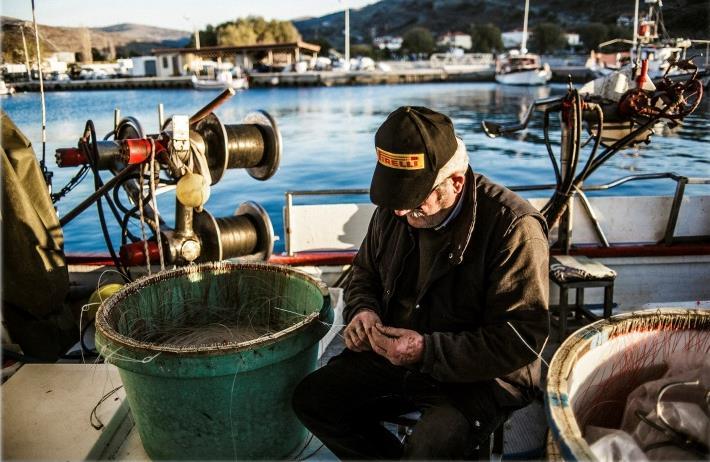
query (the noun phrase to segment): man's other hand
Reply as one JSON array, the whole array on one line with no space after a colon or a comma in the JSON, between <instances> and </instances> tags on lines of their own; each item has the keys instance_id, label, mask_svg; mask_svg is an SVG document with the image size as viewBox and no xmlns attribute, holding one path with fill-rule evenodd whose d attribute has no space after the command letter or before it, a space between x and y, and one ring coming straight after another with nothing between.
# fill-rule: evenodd
<instances>
[{"instance_id":1,"label":"man's other hand","mask_svg":"<svg viewBox=\"0 0 710 462\"><path fill-rule=\"evenodd\" d=\"M393 365L408 365L417 363L421 361L424 350L424 339L422 335L412 330L383 326L379 321L371 332L370 341L373 351L389 360Z\"/></svg>"},{"instance_id":2,"label":"man's other hand","mask_svg":"<svg viewBox=\"0 0 710 462\"><path fill-rule=\"evenodd\" d=\"M368 351L372 350L370 339L371 332L374 328L375 324L381 322L380 318L377 313L369 309L365 309L358 312L344 330L343 335L347 349L357 352Z\"/></svg>"}]
</instances>

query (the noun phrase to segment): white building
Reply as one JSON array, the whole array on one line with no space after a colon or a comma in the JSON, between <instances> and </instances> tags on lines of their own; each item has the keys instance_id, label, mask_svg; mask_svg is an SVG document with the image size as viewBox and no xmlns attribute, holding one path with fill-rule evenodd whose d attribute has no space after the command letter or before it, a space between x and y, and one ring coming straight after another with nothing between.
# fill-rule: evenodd
<instances>
[{"instance_id":1,"label":"white building","mask_svg":"<svg viewBox=\"0 0 710 462\"><path fill-rule=\"evenodd\" d=\"M471 35L460 32L449 32L440 36L437 41L437 46L441 47L460 48L468 50L472 48L472 40Z\"/></svg>"},{"instance_id":2,"label":"white building","mask_svg":"<svg viewBox=\"0 0 710 462\"><path fill-rule=\"evenodd\" d=\"M178 52L166 53L160 52L156 52L157 64L157 77L165 77L178 76L182 75L183 63L183 56Z\"/></svg>"},{"instance_id":3,"label":"white building","mask_svg":"<svg viewBox=\"0 0 710 462\"><path fill-rule=\"evenodd\" d=\"M51 56L50 54L50 59L54 59L55 61L67 63L68 64L76 62L76 57L74 52L62 51L54 52Z\"/></svg>"},{"instance_id":4,"label":"white building","mask_svg":"<svg viewBox=\"0 0 710 462\"><path fill-rule=\"evenodd\" d=\"M53 54L52 56L45 60L42 67L44 73L66 73L67 69L67 62L61 61L57 58L56 54Z\"/></svg>"},{"instance_id":5,"label":"white building","mask_svg":"<svg viewBox=\"0 0 710 462\"><path fill-rule=\"evenodd\" d=\"M575 33L565 33L565 36L567 43L568 46L579 46L581 43L579 34Z\"/></svg>"},{"instance_id":6,"label":"white building","mask_svg":"<svg viewBox=\"0 0 710 462\"><path fill-rule=\"evenodd\" d=\"M398 36L382 36L376 37L373 41L373 46L378 48L381 50L387 49L391 51L396 51L400 49L402 45L403 41L402 37Z\"/></svg>"},{"instance_id":7,"label":"white building","mask_svg":"<svg viewBox=\"0 0 710 462\"><path fill-rule=\"evenodd\" d=\"M141 57L137 57L131 58L132 63L131 72L131 76L136 77L152 77L157 76L157 58L154 56L143 56Z\"/></svg>"}]
</instances>

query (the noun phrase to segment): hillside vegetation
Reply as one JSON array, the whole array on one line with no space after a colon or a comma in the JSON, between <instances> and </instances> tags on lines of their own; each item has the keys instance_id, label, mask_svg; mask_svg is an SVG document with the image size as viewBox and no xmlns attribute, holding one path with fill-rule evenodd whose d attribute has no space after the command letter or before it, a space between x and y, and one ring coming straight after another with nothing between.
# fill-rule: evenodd
<instances>
[{"instance_id":1,"label":"hillside vegetation","mask_svg":"<svg viewBox=\"0 0 710 462\"><path fill-rule=\"evenodd\" d=\"M111 59L145 54L149 54L153 48L162 47L184 46L189 42L190 32L135 24L118 24L100 28L58 27L38 25L41 51L45 57L49 53L61 51L78 54L79 59L86 61L94 59ZM30 57L35 57L35 38L31 22L2 16L0 20L2 24L1 32L2 58L4 62L24 62L24 55L21 31L23 28Z\"/></svg>"},{"instance_id":2,"label":"hillside vegetation","mask_svg":"<svg viewBox=\"0 0 710 462\"><path fill-rule=\"evenodd\" d=\"M449 31L468 32L472 24L484 24L491 23L504 31L523 27L524 0L384 0L350 12L351 39L356 43L369 43L373 37L385 35L401 35L414 26L428 29L436 35ZM634 0L530 0L529 26L532 30L539 23L553 23L568 31L580 31L586 24L597 23L614 26L619 15L633 16ZM710 39L710 4L705 0L664 0L663 7L666 28L671 36L701 39ZM328 40L334 47L342 49L344 21L344 14L340 12L324 16L293 21L305 41ZM647 9L642 1L641 10Z\"/></svg>"}]
</instances>

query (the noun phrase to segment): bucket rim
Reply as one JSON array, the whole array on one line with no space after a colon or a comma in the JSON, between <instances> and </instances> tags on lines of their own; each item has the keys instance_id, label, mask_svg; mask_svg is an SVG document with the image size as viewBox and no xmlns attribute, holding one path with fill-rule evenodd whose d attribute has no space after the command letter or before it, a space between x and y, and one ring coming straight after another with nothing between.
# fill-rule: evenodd
<instances>
[{"instance_id":1,"label":"bucket rim","mask_svg":"<svg viewBox=\"0 0 710 462\"><path fill-rule=\"evenodd\" d=\"M133 351L139 351L143 353L178 354L182 356L225 355L247 351L268 345L291 335L327 318L327 313L331 306L328 288L324 283L301 270L288 266L257 262L241 262L222 261L218 262L210 262L170 269L141 277L130 283L104 301L98 309L96 317L96 334L101 336L123 347L128 347ZM192 274L210 272L228 272L236 270L255 270L281 273L299 278L314 285L319 291L323 301L319 310L306 316L300 321L275 333L262 336L252 340L197 347L179 347L140 341L120 333L110 325L107 315L117 304L147 285L152 285L166 279Z\"/></svg>"},{"instance_id":2,"label":"bucket rim","mask_svg":"<svg viewBox=\"0 0 710 462\"><path fill-rule=\"evenodd\" d=\"M624 333L621 328L632 321L644 319L664 319L677 321L680 326L692 331L698 325L693 322L710 323L710 311L698 309L664 308L649 309L622 313L606 319L601 319L579 329L567 337L552 357L546 379L544 398L546 415L550 429L566 460L597 460L588 443L583 436L569 399L569 379L574 363L569 359L581 357L589 350L608 340Z\"/></svg>"}]
</instances>

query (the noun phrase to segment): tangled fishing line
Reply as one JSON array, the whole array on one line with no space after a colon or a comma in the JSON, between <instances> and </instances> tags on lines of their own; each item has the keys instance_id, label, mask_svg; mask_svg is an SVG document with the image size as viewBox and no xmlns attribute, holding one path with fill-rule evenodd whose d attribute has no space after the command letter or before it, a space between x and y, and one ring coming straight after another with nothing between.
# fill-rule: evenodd
<instances>
[{"instance_id":1,"label":"tangled fishing line","mask_svg":"<svg viewBox=\"0 0 710 462\"><path fill-rule=\"evenodd\" d=\"M208 289L196 294L187 289L183 290L171 284L156 285L147 290L137 290L121 303L120 309L114 309L110 315L112 326L122 335L141 343L165 346L185 352L216 347L229 347L246 342L251 342L274 337L283 330L317 315L304 307L312 306L312 302L306 294L292 295L273 295L272 283L255 276L243 276L229 284L212 283Z\"/></svg>"}]
</instances>

